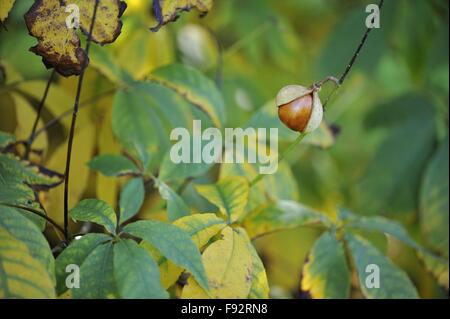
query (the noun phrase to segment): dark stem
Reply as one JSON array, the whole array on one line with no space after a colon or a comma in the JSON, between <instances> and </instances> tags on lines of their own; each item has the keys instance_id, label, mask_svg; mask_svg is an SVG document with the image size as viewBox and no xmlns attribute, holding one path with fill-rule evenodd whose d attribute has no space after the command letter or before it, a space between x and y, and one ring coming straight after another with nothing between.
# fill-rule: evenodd
<instances>
[{"instance_id":1,"label":"dark stem","mask_svg":"<svg viewBox=\"0 0 450 319\"><path fill-rule=\"evenodd\" d=\"M338 81L339 86L337 86L329 95L323 105L324 108L338 89L340 85L342 85L346 79L348 75L355 63L359 55L367 40L370 33L373 29L373 28L368 27L365 32L357 48ZM384 0L380 0L379 5L378 5L380 13L381 13L381 9L384 3Z\"/></svg>"},{"instance_id":2,"label":"dark stem","mask_svg":"<svg viewBox=\"0 0 450 319\"><path fill-rule=\"evenodd\" d=\"M67 116L71 115L73 113L73 109L71 108L49 121L42 127L36 130L35 134L35 138L42 133L47 130L52 126L54 125ZM108 90L97 95L84 101L79 104L79 109L80 109L93 103L94 103L102 98L111 94L115 93L117 89L115 87L114 89Z\"/></svg>"},{"instance_id":3,"label":"dark stem","mask_svg":"<svg viewBox=\"0 0 450 319\"><path fill-rule=\"evenodd\" d=\"M28 158L32 144L34 141L36 136L36 132L37 126L38 125L42 110L45 104L51 84L53 80L56 73L55 69L54 68L47 82L47 84L42 98L38 106L36 117L29 137L26 145L25 158L26 159Z\"/></svg>"},{"instance_id":4,"label":"dark stem","mask_svg":"<svg viewBox=\"0 0 450 319\"><path fill-rule=\"evenodd\" d=\"M64 235L65 235L65 230L52 219L50 217L43 213L35 209L29 207L18 205L9 204L5 203L1 203L1 205L24 210L39 216L39 217L43 218L48 222ZM65 236L66 241L67 239L67 237Z\"/></svg>"},{"instance_id":5,"label":"dark stem","mask_svg":"<svg viewBox=\"0 0 450 319\"><path fill-rule=\"evenodd\" d=\"M72 149L77 116L78 111L79 107L79 103L84 76L87 65L84 65L79 78L75 100L73 110L72 120L69 135L68 146L67 151L65 172L64 191L64 234L67 239L69 237L68 226L68 219L69 205L68 201L69 193L69 188L70 166ZM89 56L89 51L91 43L92 34L95 22L98 7L99 3L99 0L95 0L94 11L85 50L87 56Z\"/></svg>"}]
</instances>

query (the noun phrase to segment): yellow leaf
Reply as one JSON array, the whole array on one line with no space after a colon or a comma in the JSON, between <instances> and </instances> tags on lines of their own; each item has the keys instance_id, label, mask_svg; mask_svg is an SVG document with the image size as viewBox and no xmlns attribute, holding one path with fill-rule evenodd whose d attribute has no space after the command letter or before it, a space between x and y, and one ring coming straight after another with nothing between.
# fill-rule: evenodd
<instances>
[{"instance_id":1,"label":"yellow leaf","mask_svg":"<svg viewBox=\"0 0 450 319\"><path fill-rule=\"evenodd\" d=\"M226 225L223 220L219 218L214 214L195 214L178 219L173 224L187 232L191 237L196 246L200 249L207 244L210 239L223 229ZM166 289L174 284L184 270L168 260L157 251L151 244L142 241L141 246L148 250L157 262L160 269L161 281L164 288Z\"/></svg>"},{"instance_id":2,"label":"yellow leaf","mask_svg":"<svg viewBox=\"0 0 450 319\"><path fill-rule=\"evenodd\" d=\"M16 239L7 231L0 226L0 299L15 298L55 298L55 292L52 281L43 265L32 257L26 245L20 241Z\"/></svg>"},{"instance_id":3,"label":"yellow leaf","mask_svg":"<svg viewBox=\"0 0 450 319\"><path fill-rule=\"evenodd\" d=\"M8 15L12 8L15 2L15 0L2 0L0 3L0 22L4 22L8 16Z\"/></svg>"},{"instance_id":4,"label":"yellow leaf","mask_svg":"<svg viewBox=\"0 0 450 319\"><path fill-rule=\"evenodd\" d=\"M102 114L101 122L98 134L98 146L99 154L115 154L119 153L120 149L114 138L111 126L111 115L112 109L109 103L108 107L101 107L100 110ZM96 173L96 190L97 198L102 199L113 207L116 207L118 191L117 180L113 178L104 176L100 173ZM110 102L108 98L108 102Z\"/></svg>"},{"instance_id":5,"label":"yellow leaf","mask_svg":"<svg viewBox=\"0 0 450 319\"><path fill-rule=\"evenodd\" d=\"M218 207L220 211L227 219L228 223L233 223L243 216L245 208L247 204L249 192L249 183L245 177L231 177L220 180L216 184L208 185L196 185L195 187L198 192L209 201Z\"/></svg>"},{"instance_id":6,"label":"yellow leaf","mask_svg":"<svg viewBox=\"0 0 450 319\"><path fill-rule=\"evenodd\" d=\"M74 142L72 152L70 178L69 209L73 207L79 200L86 189L88 182L90 170L86 164L92 157L95 144L95 130L92 124L78 128L74 137ZM63 209L64 187L60 186L52 189L47 193L43 195L42 203L49 215L59 223L63 223ZM66 160L67 144L63 143L54 152L46 165L49 168L59 172L64 172Z\"/></svg>"},{"instance_id":7,"label":"yellow leaf","mask_svg":"<svg viewBox=\"0 0 450 319\"><path fill-rule=\"evenodd\" d=\"M213 0L158 0L154 2L154 12L156 17L158 21L158 25L150 29L155 32L159 30L162 26L170 22L177 20L179 16L179 12L184 11L189 11L195 8L199 11L201 16L206 15L212 8L213 4Z\"/></svg>"},{"instance_id":8,"label":"yellow leaf","mask_svg":"<svg viewBox=\"0 0 450 319\"><path fill-rule=\"evenodd\" d=\"M240 233L246 242L252 258L252 283L249 295L248 296L249 299L265 299L269 298L269 286L265 268L256 250L250 240L247 233L244 229L240 228Z\"/></svg>"},{"instance_id":9,"label":"yellow leaf","mask_svg":"<svg viewBox=\"0 0 450 319\"><path fill-rule=\"evenodd\" d=\"M24 97L20 95L13 93L12 97L14 101L17 121L17 125L15 130L16 140L28 140L36 117L36 111ZM47 150L48 144L46 131L36 138L33 144L33 149L43 150ZM38 129L43 126L42 117L38 122Z\"/></svg>"},{"instance_id":10,"label":"yellow leaf","mask_svg":"<svg viewBox=\"0 0 450 319\"><path fill-rule=\"evenodd\" d=\"M182 299L202 299L206 298L225 299L240 299L247 298L251 289L253 280L253 266L252 255L249 249L246 237L242 234L242 230L226 227L221 233L223 238L218 240L207 247L202 256L202 260L207 274L209 286L209 292L205 292L191 276L182 292Z\"/></svg>"}]
</instances>

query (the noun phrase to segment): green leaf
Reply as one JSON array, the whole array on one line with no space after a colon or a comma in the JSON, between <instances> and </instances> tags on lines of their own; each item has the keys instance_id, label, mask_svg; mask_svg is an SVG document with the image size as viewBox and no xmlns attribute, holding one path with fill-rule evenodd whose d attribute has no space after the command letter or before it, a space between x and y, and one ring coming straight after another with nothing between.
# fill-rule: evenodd
<instances>
[{"instance_id":1,"label":"green leaf","mask_svg":"<svg viewBox=\"0 0 450 319\"><path fill-rule=\"evenodd\" d=\"M130 180L123 188L120 197L120 204L119 202L120 210L120 223L124 222L135 216L139 211L144 201L145 193L144 182L142 178L138 177Z\"/></svg>"},{"instance_id":2,"label":"green leaf","mask_svg":"<svg viewBox=\"0 0 450 319\"><path fill-rule=\"evenodd\" d=\"M208 278L210 290L206 292L190 277L187 283L184 287L181 298L186 299L203 299L207 298L224 299L242 299L248 297L253 281L253 263L252 256L248 248L248 244L245 239L240 233L240 230L235 230L230 227L226 227L222 232L222 238L209 245L203 253L202 258Z\"/></svg>"},{"instance_id":3,"label":"green leaf","mask_svg":"<svg viewBox=\"0 0 450 319\"><path fill-rule=\"evenodd\" d=\"M180 163L176 164L171 160L170 156L170 152L167 152L161 164L160 170L158 178L163 181L166 182L177 180L183 180L187 178L197 177L202 175L206 173L214 164L198 163Z\"/></svg>"},{"instance_id":4,"label":"green leaf","mask_svg":"<svg viewBox=\"0 0 450 319\"><path fill-rule=\"evenodd\" d=\"M445 140L440 146L427 168L422 183L420 195L420 204L421 230L427 243L433 249L441 254L448 259L449 255L449 136Z\"/></svg>"},{"instance_id":5,"label":"green leaf","mask_svg":"<svg viewBox=\"0 0 450 319\"><path fill-rule=\"evenodd\" d=\"M105 234L91 233L83 236L79 239L74 240L67 248L63 250L61 254L57 257L55 265L56 274L57 282L57 292L59 296L67 290L65 282L68 275L66 272L66 267L71 264L81 266L94 249L101 244L109 241L113 238Z\"/></svg>"},{"instance_id":6,"label":"green leaf","mask_svg":"<svg viewBox=\"0 0 450 319\"><path fill-rule=\"evenodd\" d=\"M137 143L141 149L154 153L157 149L158 141L158 136L155 130L157 126L156 120L157 116L152 108L148 104L144 96L136 90L132 90L126 91L122 90L118 90L114 99L113 106L112 121L112 125L114 133L117 137L122 145L129 148L131 143Z\"/></svg>"},{"instance_id":7,"label":"green leaf","mask_svg":"<svg viewBox=\"0 0 450 319\"><path fill-rule=\"evenodd\" d=\"M2 0L2 1L0 4L0 22L3 23L6 19L8 17L9 13L13 7L16 0Z\"/></svg>"},{"instance_id":8,"label":"green leaf","mask_svg":"<svg viewBox=\"0 0 450 319\"><path fill-rule=\"evenodd\" d=\"M0 183L13 182L26 183L31 186L38 188L50 188L58 185L61 183L62 179L61 175L46 169L34 165L27 161L24 161L10 154L0 154Z\"/></svg>"},{"instance_id":9,"label":"green leaf","mask_svg":"<svg viewBox=\"0 0 450 319\"><path fill-rule=\"evenodd\" d=\"M11 143L15 142L15 136L12 134L7 133L5 132L1 132L0 130L0 149L4 148L11 144Z\"/></svg>"},{"instance_id":10,"label":"green leaf","mask_svg":"<svg viewBox=\"0 0 450 319\"><path fill-rule=\"evenodd\" d=\"M385 119L397 118L391 113L405 110L410 117L398 117L399 121L384 129L387 136L372 157L362 179L357 185L353 194L357 210L363 214L398 213L409 213L417 210L417 192L426 162L431 153L435 138L435 120L432 107L426 99L413 95L409 95L391 102L384 106L375 107L376 111Z\"/></svg>"},{"instance_id":11,"label":"green leaf","mask_svg":"<svg viewBox=\"0 0 450 319\"><path fill-rule=\"evenodd\" d=\"M39 261L32 257L28 248L25 244L12 236L7 230L0 226L0 298L4 299L21 298L40 298L42 299L55 298L55 293L52 280L44 266Z\"/></svg>"},{"instance_id":12,"label":"green leaf","mask_svg":"<svg viewBox=\"0 0 450 319\"><path fill-rule=\"evenodd\" d=\"M302 226L307 226L313 224L321 224L328 225L330 222L326 216L318 212L313 209L296 202L290 201L277 201L279 202L267 205L264 205L253 211L245 218L243 224L251 238L253 238L276 231L290 229Z\"/></svg>"},{"instance_id":13,"label":"green leaf","mask_svg":"<svg viewBox=\"0 0 450 319\"><path fill-rule=\"evenodd\" d=\"M210 240L213 237L223 229L226 225L223 220L219 218L214 214L195 214L178 219L173 224L180 228L189 234L194 243L198 249L202 249ZM143 241L140 245L150 253L157 262L160 269L162 282L164 287L167 288L173 285L179 277L183 271L183 268L178 267L161 254L157 249L153 247L150 243Z\"/></svg>"},{"instance_id":14,"label":"green leaf","mask_svg":"<svg viewBox=\"0 0 450 319\"><path fill-rule=\"evenodd\" d=\"M107 242L109 243L101 244L94 249L86 258L80 268L80 287L72 290L73 297L77 299L106 299L115 298L118 296L114 274L114 263L113 242Z\"/></svg>"},{"instance_id":15,"label":"green leaf","mask_svg":"<svg viewBox=\"0 0 450 319\"><path fill-rule=\"evenodd\" d=\"M162 198L167 201L167 207L168 217L170 221L174 221L182 217L190 215L191 211L182 198L166 184L155 178L155 187L157 187Z\"/></svg>"},{"instance_id":16,"label":"green leaf","mask_svg":"<svg viewBox=\"0 0 450 319\"><path fill-rule=\"evenodd\" d=\"M166 24L177 20L181 11L189 11L195 8L199 11L201 16L206 15L211 9L213 5L213 0L173 0L169 1L159 0L155 0L153 6L154 14L159 24L150 29L154 32L158 31L162 26Z\"/></svg>"},{"instance_id":17,"label":"green leaf","mask_svg":"<svg viewBox=\"0 0 450 319\"><path fill-rule=\"evenodd\" d=\"M217 206L222 214L227 218L228 223L232 223L238 220L244 215L249 193L249 184L246 178L242 177L230 177L218 181L216 184L210 185L196 185L195 187L198 193L208 200L210 202Z\"/></svg>"},{"instance_id":18,"label":"green leaf","mask_svg":"<svg viewBox=\"0 0 450 319\"><path fill-rule=\"evenodd\" d=\"M301 285L303 291L307 291L311 294L312 298L319 299L343 299L348 298L350 291L350 271L346 259L343 242L337 241L335 233L325 232L315 243L310 252L303 269L303 275Z\"/></svg>"},{"instance_id":19,"label":"green leaf","mask_svg":"<svg viewBox=\"0 0 450 319\"><path fill-rule=\"evenodd\" d=\"M347 243L355 265L357 270L361 290L366 297L372 299L410 299L419 297L416 289L406 273L395 265L368 242L362 238L346 234L345 239ZM379 288L368 288L366 284L366 280L370 272L366 272L366 267L372 264L377 265L380 271L379 274L380 284Z\"/></svg>"},{"instance_id":20,"label":"green leaf","mask_svg":"<svg viewBox=\"0 0 450 319\"><path fill-rule=\"evenodd\" d=\"M136 173L140 173L138 167L129 159L124 156L120 155L100 155L89 162L88 165L91 169L95 170L106 176L112 177L117 176Z\"/></svg>"},{"instance_id":21,"label":"green leaf","mask_svg":"<svg viewBox=\"0 0 450 319\"><path fill-rule=\"evenodd\" d=\"M156 221L151 220L141 221L126 225L123 231L147 241L159 250L161 254L172 261L177 265L186 269L192 274L206 290L208 287L207 280L204 268L201 259L200 252L188 234L177 226Z\"/></svg>"},{"instance_id":22,"label":"green leaf","mask_svg":"<svg viewBox=\"0 0 450 319\"><path fill-rule=\"evenodd\" d=\"M70 210L69 214L74 220L97 223L98 224L104 226L107 231L112 234L115 234L116 231L117 219L116 215L113 209L105 202L100 200L94 199L85 199L78 203L74 208Z\"/></svg>"},{"instance_id":23,"label":"green leaf","mask_svg":"<svg viewBox=\"0 0 450 319\"><path fill-rule=\"evenodd\" d=\"M165 86L173 90L195 106L207 114L211 119L215 126L220 127L225 123L225 107L222 95L212 80L209 79L196 69L186 66L178 64L174 64L172 65L164 66L154 71L149 80Z\"/></svg>"},{"instance_id":24,"label":"green leaf","mask_svg":"<svg viewBox=\"0 0 450 319\"><path fill-rule=\"evenodd\" d=\"M16 239L20 241L26 245L32 257L43 265L49 277L55 282L55 263L51 249L47 241L34 223L21 214L20 210L18 209L2 206L0 204L0 226Z\"/></svg>"},{"instance_id":25,"label":"green leaf","mask_svg":"<svg viewBox=\"0 0 450 319\"><path fill-rule=\"evenodd\" d=\"M369 217L358 216L350 213L351 212L346 212L346 219L345 226L346 228L380 232L394 237L409 246L419 251L423 251L424 250L415 240L410 237L408 233L403 226L399 223L381 216Z\"/></svg>"},{"instance_id":26,"label":"green leaf","mask_svg":"<svg viewBox=\"0 0 450 319\"><path fill-rule=\"evenodd\" d=\"M449 182L448 178L449 172L449 138L447 136L428 165L422 182L420 194L420 224L422 233L426 242L429 247L444 257L440 258L424 254L419 255L424 261L426 266L435 276L440 284L444 286L448 289L449 285L449 265L448 261L449 251L449 199L448 195L449 191Z\"/></svg>"},{"instance_id":27,"label":"green leaf","mask_svg":"<svg viewBox=\"0 0 450 319\"><path fill-rule=\"evenodd\" d=\"M125 239L118 241L114 246L114 274L119 293L122 298L135 299L139 298L154 299L159 299L168 298L168 293L161 287L160 276L158 266L151 256L133 240Z\"/></svg>"}]
</instances>

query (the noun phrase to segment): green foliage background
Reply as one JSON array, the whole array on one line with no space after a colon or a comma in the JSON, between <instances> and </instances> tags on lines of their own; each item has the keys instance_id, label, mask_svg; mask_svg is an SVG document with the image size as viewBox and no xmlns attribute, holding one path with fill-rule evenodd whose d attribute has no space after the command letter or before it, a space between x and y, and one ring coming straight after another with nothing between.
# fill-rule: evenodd
<instances>
[{"instance_id":1,"label":"green foliage background","mask_svg":"<svg viewBox=\"0 0 450 319\"><path fill-rule=\"evenodd\" d=\"M99 198L121 211L128 203L120 198L119 191L129 180L114 178L115 172L105 172L101 160L91 161L97 155L129 153L146 164L145 171L158 176L172 188L164 193L164 182L155 188L147 185L138 216L143 219L172 220L184 215L183 211L212 212L214 207L194 185L215 183L220 175L235 175L237 168L197 167L194 178L187 178L169 164L164 156L169 146L168 138L171 127L190 126L193 117L213 123L187 100L169 94L167 90L141 80L141 91L150 92L144 99L120 88L126 87L134 80L154 79L175 81L178 70L166 66L177 62L195 68L215 82L224 101L222 112L219 106L221 97L212 96L210 88L198 86L193 95L207 98L224 127L244 127L250 123L258 127L271 127L276 124L274 98L279 89L288 84L309 85L329 75L339 76L353 53L365 29L365 6L372 1L282 0L216 0L212 12L200 19L194 12L182 15L179 20L152 34L148 28L156 24L150 10L150 0L127 0L128 8L124 15L122 34L113 45L92 49L81 101L88 101L104 92L110 92L81 108L75 139L70 201L72 207L83 198ZM308 138L289 156L277 175L269 177L253 196L256 205L249 204L249 212L271 200L291 200L315 209L334 221L343 207L360 216L383 216L401 223L416 242L444 259L444 277L427 257L419 258L411 246L389 236L363 232L359 233L407 273L423 299L448 297L448 115L449 101L448 2L437 0L387 0L382 12L381 29L374 31L345 83L329 103L325 118L328 126ZM0 79L0 131L15 134L17 139L27 138L49 74L38 57L27 50L36 43L29 35L22 18L33 1L24 0L17 3L6 23L8 31L0 30L0 61L5 77ZM340 259L339 245L325 235L314 245L324 228L301 227L258 237L254 242L266 269L273 298L295 298L308 296L308 292L300 290L304 261L311 249L331 249ZM70 116L66 116L37 139L33 147L44 150L41 155L32 154L32 160L53 170L63 172L65 161L65 148ZM51 89L44 111L42 123L50 121L72 107L77 78L58 77ZM62 189L54 188L39 197L49 216L62 224ZM286 148L296 135L282 128L280 149ZM363 297L357 286L357 275L352 273L350 297ZM49 226L44 232L52 247L60 241L57 234ZM148 149L149 160L142 159L142 152L128 141L134 139ZM350 249L361 250L361 243L349 238ZM136 168L133 163L125 163L125 170L132 173ZM332 86L323 88L321 95L324 100ZM87 231L78 224L71 225L72 230ZM156 106L150 109L139 107L142 102ZM328 291L346 291L337 284ZM174 206L165 207L169 197ZM251 179L251 172L244 171L244 176ZM268 195L259 199L258 193Z\"/></svg>"}]
</instances>

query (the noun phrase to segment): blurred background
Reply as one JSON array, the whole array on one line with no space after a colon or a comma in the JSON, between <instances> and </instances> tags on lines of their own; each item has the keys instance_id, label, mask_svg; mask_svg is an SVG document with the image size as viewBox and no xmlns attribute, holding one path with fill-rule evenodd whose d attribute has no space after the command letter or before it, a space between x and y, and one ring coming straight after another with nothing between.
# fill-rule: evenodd
<instances>
[{"instance_id":1,"label":"blurred background","mask_svg":"<svg viewBox=\"0 0 450 319\"><path fill-rule=\"evenodd\" d=\"M334 216L338 207L347 207L357 214L379 214L400 221L419 242L447 259L447 265L427 265L411 250L397 241L375 236L369 239L408 272L423 298L448 298L448 114L449 104L448 19L449 3L445 0L386 0L381 16L381 29L373 31L347 80L328 103L326 114L327 127L288 157L288 177L275 186L281 198L297 200ZM166 26L154 34L148 29L156 24L152 14L150 0L127 0L128 8L124 14L122 34L116 42L103 48L113 60L109 68L124 69L136 80L144 79L156 68L176 61L196 67L216 81L225 98L228 117L226 127L242 127L250 124L270 127L276 119L273 100L279 89L288 84L309 85L329 75L340 76L365 32L366 5L375 1L349 0L215 0L213 10L203 19L195 12L183 14L177 22ZM50 73L43 65L39 57L28 51L37 42L28 33L22 16L34 1L20 0L5 23L7 30L0 30L0 130L16 134L19 139L28 138L38 105ZM112 94L105 94L80 111L72 170L71 204L82 198L95 196L116 204L119 183L89 170L85 164L97 154L120 152L120 147L113 135L111 127ZM293 298L304 297L299 289L302 263L318 232L310 229L297 229L267 236L255 241L268 271L272 298ZM62 172L65 164L65 140L70 117L57 118L73 105L77 79L57 77L51 89L40 126L56 118L56 123L38 137L35 147L44 151L36 160L52 169ZM86 101L115 87L101 67L105 58L97 54L94 46L81 101ZM62 187L45 194L41 200L49 213L57 220L62 221ZM161 197L151 192L140 215L163 219ZM281 149L295 138L295 134L281 128ZM197 205L187 189L182 195L192 206ZM322 100L326 99L333 87L327 85L321 92Z\"/></svg>"}]
</instances>

